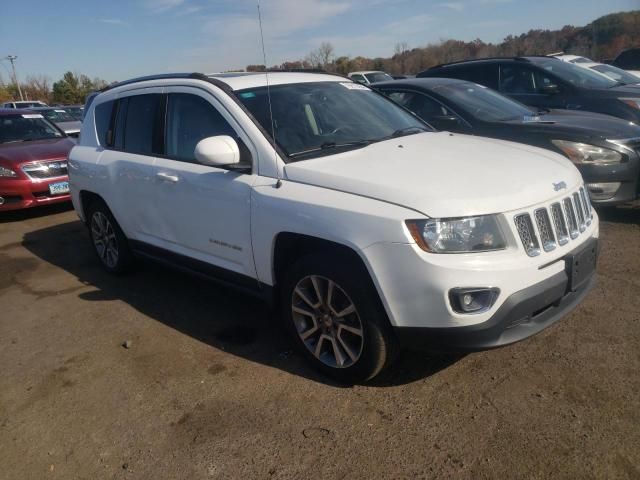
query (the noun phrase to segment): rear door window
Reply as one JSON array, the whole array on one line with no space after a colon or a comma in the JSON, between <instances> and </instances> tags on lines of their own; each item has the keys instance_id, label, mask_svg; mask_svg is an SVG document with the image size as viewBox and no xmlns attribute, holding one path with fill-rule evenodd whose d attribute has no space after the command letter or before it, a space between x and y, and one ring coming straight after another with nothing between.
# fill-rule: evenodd
<instances>
[{"instance_id":1,"label":"rear door window","mask_svg":"<svg viewBox=\"0 0 640 480\"><path fill-rule=\"evenodd\" d=\"M451 68L450 73L445 76L466 80L495 89L498 89L498 64L486 64L464 66L464 67Z\"/></svg>"},{"instance_id":2,"label":"rear door window","mask_svg":"<svg viewBox=\"0 0 640 480\"><path fill-rule=\"evenodd\" d=\"M133 96L120 100L116 124L117 128L115 146L127 152L146 155L161 153L161 144L160 140L161 130L162 101L165 97L160 94L146 94Z\"/></svg>"}]
</instances>

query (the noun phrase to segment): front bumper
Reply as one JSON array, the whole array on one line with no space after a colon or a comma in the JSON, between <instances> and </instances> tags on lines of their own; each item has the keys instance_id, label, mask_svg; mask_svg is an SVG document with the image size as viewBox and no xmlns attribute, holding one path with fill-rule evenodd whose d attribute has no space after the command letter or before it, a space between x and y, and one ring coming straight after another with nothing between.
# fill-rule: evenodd
<instances>
[{"instance_id":1,"label":"front bumper","mask_svg":"<svg viewBox=\"0 0 640 480\"><path fill-rule=\"evenodd\" d=\"M0 196L4 201L0 207L0 212L5 211L25 209L39 206L70 201L70 194L51 195L49 192L49 184L68 181L68 176L61 176L39 180L35 180L19 178L0 179Z\"/></svg>"},{"instance_id":2,"label":"front bumper","mask_svg":"<svg viewBox=\"0 0 640 480\"><path fill-rule=\"evenodd\" d=\"M559 320L580 304L595 283L595 276L591 277L575 291L570 291L568 275L564 272L560 272L548 279L511 295L488 321L478 324L465 327L435 328L396 327L395 332L403 347L411 349L428 349L451 351L474 351L500 347L520 341L536 334Z\"/></svg>"},{"instance_id":3,"label":"front bumper","mask_svg":"<svg viewBox=\"0 0 640 480\"><path fill-rule=\"evenodd\" d=\"M583 177L586 184L611 183L620 183L619 188L610 197L601 199L592 194L591 201L594 205L603 206L612 206L629 202L634 200L640 195L640 154L630 155L629 161L614 165L579 165L577 166Z\"/></svg>"}]
</instances>

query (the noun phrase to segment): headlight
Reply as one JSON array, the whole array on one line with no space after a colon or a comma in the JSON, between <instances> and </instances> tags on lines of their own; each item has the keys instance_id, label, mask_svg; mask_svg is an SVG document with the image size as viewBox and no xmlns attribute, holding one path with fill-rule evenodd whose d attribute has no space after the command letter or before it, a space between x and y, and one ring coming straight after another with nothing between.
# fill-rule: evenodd
<instances>
[{"instance_id":1,"label":"headlight","mask_svg":"<svg viewBox=\"0 0 640 480\"><path fill-rule=\"evenodd\" d=\"M606 165L621 163L622 156L619 152L609 149L587 144L562 140L552 140L552 143L566 154L571 161L576 164L583 164Z\"/></svg>"},{"instance_id":2,"label":"headlight","mask_svg":"<svg viewBox=\"0 0 640 480\"><path fill-rule=\"evenodd\" d=\"M459 253L498 250L507 248L504 236L494 215L443 219L409 220L405 223L416 243L424 250L432 253Z\"/></svg>"},{"instance_id":3,"label":"headlight","mask_svg":"<svg viewBox=\"0 0 640 480\"><path fill-rule=\"evenodd\" d=\"M636 98L618 98L618 100L619 100L635 109L640 109L640 99Z\"/></svg>"},{"instance_id":4,"label":"headlight","mask_svg":"<svg viewBox=\"0 0 640 480\"><path fill-rule=\"evenodd\" d=\"M17 176L16 172L8 168L7 168L0 166L0 177L15 177Z\"/></svg>"}]
</instances>

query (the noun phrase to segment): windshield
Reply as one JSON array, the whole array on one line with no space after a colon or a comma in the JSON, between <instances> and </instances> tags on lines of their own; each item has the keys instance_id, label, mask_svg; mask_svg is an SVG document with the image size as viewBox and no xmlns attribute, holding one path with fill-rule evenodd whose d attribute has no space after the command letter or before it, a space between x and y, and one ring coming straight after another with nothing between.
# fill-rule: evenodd
<instances>
[{"instance_id":1,"label":"windshield","mask_svg":"<svg viewBox=\"0 0 640 480\"><path fill-rule=\"evenodd\" d=\"M597 71L618 82L626 84L640 84L640 78L617 67L605 64L600 65L596 65L590 68Z\"/></svg>"},{"instance_id":2,"label":"windshield","mask_svg":"<svg viewBox=\"0 0 640 480\"><path fill-rule=\"evenodd\" d=\"M547 61L536 62L543 68L548 71L553 73L562 79L578 87L593 88L611 88L618 84L614 81L609 79L602 75L585 68L569 63L556 60L545 60Z\"/></svg>"},{"instance_id":3,"label":"windshield","mask_svg":"<svg viewBox=\"0 0 640 480\"><path fill-rule=\"evenodd\" d=\"M55 123L64 122L77 121L73 116L63 109L53 109L51 110L41 110L42 115L49 120Z\"/></svg>"},{"instance_id":4,"label":"windshield","mask_svg":"<svg viewBox=\"0 0 640 480\"><path fill-rule=\"evenodd\" d=\"M38 102L32 102L23 101L19 102L15 102L17 107L17 108L21 108L40 107L44 106L46 105L41 102L37 101Z\"/></svg>"},{"instance_id":5,"label":"windshield","mask_svg":"<svg viewBox=\"0 0 640 480\"><path fill-rule=\"evenodd\" d=\"M375 72L373 73L369 73L365 74L367 80L371 83L386 81L393 80L393 77L383 72Z\"/></svg>"},{"instance_id":6,"label":"windshield","mask_svg":"<svg viewBox=\"0 0 640 480\"><path fill-rule=\"evenodd\" d=\"M58 138L64 136L59 131L39 114L23 114L19 115L12 115L0 116L0 143L21 142L54 138Z\"/></svg>"},{"instance_id":7,"label":"windshield","mask_svg":"<svg viewBox=\"0 0 640 480\"><path fill-rule=\"evenodd\" d=\"M396 136L418 133L430 129L425 124L390 100L362 85L347 81L289 84L270 87L271 101L276 142L290 159L310 158L355 148L361 148L372 142L384 140ZM266 131L271 133L272 129L266 87L237 91L237 96Z\"/></svg>"},{"instance_id":8,"label":"windshield","mask_svg":"<svg viewBox=\"0 0 640 480\"><path fill-rule=\"evenodd\" d=\"M65 107L66 112L67 112L75 119L73 120L77 120L81 121L83 116L83 112L81 107Z\"/></svg>"},{"instance_id":9,"label":"windshield","mask_svg":"<svg viewBox=\"0 0 640 480\"><path fill-rule=\"evenodd\" d=\"M444 97L455 104L456 107L467 112L467 113L480 120L489 122L496 121L502 121L518 119L535 116L535 113L529 108L486 87L469 82L437 86L432 91Z\"/></svg>"}]
</instances>

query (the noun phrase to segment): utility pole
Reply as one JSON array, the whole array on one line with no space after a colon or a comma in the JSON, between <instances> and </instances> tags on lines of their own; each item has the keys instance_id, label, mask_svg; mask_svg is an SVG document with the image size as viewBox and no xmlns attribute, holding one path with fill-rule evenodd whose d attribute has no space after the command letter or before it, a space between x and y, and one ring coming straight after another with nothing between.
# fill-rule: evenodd
<instances>
[{"instance_id":1,"label":"utility pole","mask_svg":"<svg viewBox=\"0 0 640 480\"><path fill-rule=\"evenodd\" d=\"M16 84L20 98L21 102L22 101L24 100L23 96L17 76L15 67L14 62L17 58L17 56L15 55L8 55L6 58L11 62L13 74L14 83Z\"/></svg>"}]
</instances>

